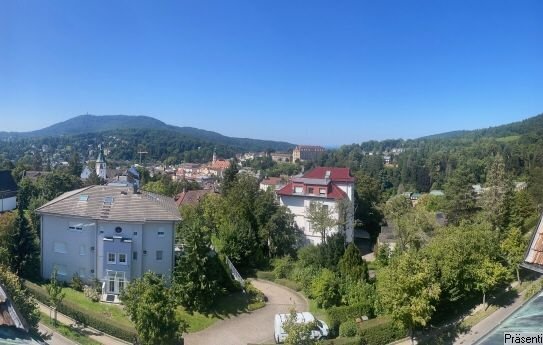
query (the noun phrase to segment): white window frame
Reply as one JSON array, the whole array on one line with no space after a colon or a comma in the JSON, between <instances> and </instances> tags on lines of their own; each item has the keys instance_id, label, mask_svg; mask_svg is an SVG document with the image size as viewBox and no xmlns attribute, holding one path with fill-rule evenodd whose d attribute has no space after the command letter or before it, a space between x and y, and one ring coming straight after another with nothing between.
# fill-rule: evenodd
<instances>
[{"instance_id":1,"label":"white window frame","mask_svg":"<svg viewBox=\"0 0 543 345\"><path fill-rule=\"evenodd\" d=\"M116 262L117 257L116 253L114 253L108 252L107 255L107 263L110 264L114 264L118 263ZM110 255L113 255L114 259L112 262L110 259Z\"/></svg>"},{"instance_id":2,"label":"white window frame","mask_svg":"<svg viewBox=\"0 0 543 345\"><path fill-rule=\"evenodd\" d=\"M62 254L67 254L68 252L66 242L55 241L53 244L53 250L55 253Z\"/></svg>"},{"instance_id":3,"label":"white window frame","mask_svg":"<svg viewBox=\"0 0 543 345\"><path fill-rule=\"evenodd\" d=\"M70 222L69 223L68 229L69 231L82 232L83 230L83 225L82 223Z\"/></svg>"},{"instance_id":4,"label":"white window frame","mask_svg":"<svg viewBox=\"0 0 543 345\"><path fill-rule=\"evenodd\" d=\"M117 255L118 259L118 263L122 265L126 265L128 264L127 259L127 255L124 253L118 253ZM121 261L121 256L125 257L124 258L124 262Z\"/></svg>"},{"instance_id":5,"label":"white window frame","mask_svg":"<svg viewBox=\"0 0 543 345\"><path fill-rule=\"evenodd\" d=\"M303 193L303 187L295 187L294 189L294 193L298 194Z\"/></svg>"}]
</instances>

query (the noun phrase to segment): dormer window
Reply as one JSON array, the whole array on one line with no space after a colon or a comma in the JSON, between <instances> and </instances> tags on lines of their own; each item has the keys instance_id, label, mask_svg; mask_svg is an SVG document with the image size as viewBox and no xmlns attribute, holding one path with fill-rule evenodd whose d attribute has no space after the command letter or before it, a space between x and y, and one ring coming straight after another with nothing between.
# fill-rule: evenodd
<instances>
[{"instance_id":1,"label":"dormer window","mask_svg":"<svg viewBox=\"0 0 543 345\"><path fill-rule=\"evenodd\" d=\"M308 187L308 194L314 194L314 188L312 187Z\"/></svg>"},{"instance_id":2,"label":"dormer window","mask_svg":"<svg viewBox=\"0 0 543 345\"><path fill-rule=\"evenodd\" d=\"M299 186L301 187L295 187L295 188L294 192L297 193L301 193L299 194L303 193L303 187Z\"/></svg>"},{"instance_id":3,"label":"dormer window","mask_svg":"<svg viewBox=\"0 0 543 345\"><path fill-rule=\"evenodd\" d=\"M324 196L326 195L326 188L320 188L319 193L319 195Z\"/></svg>"}]
</instances>

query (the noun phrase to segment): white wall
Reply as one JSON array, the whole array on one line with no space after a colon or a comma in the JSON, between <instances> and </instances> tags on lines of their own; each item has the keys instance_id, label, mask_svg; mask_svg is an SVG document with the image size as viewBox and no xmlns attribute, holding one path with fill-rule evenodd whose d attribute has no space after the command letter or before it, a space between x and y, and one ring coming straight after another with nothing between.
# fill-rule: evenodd
<instances>
[{"instance_id":1,"label":"white wall","mask_svg":"<svg viewBox=\"0 0 543 345\"><path fill-rule=\"evenodd\" d=\"M312 201L322 202L324 205L328 205L329 209L332 210L332 217L337 220L338 219L337 204L335 200L318 197L304 196L280 196L280 204L288 207L291 212L295 216L295 220L299 228L303 231L306 238L310 243L315 245L321 243L321 237L319 233L312 231L311 226L305 215L306 207L307 209ZM353 238L352 222L349 222L350 224L347 231L346 238L346 242L351 242ZM337 233L338 229L336 226L328 233L331 235Z\"/></svg>"},{"instance_id":2,"label":"white wall","mask_svg":"<svg viewBox=\"0 0 543 345\"><path fill-rule=\"evenodd\" d=\"M103 244L103 237L120 236L132 239L132 250L137 252L137 260L133 260L133 253L128 257L131 267L131 277L138 277L148 270L171 277L174 261L174 223L170 222L162 223L128 223L90 220L86 219L46 215L41 215L41 228L42 277L46 279L50 278L54 266L62 270L63 275L59 275L59 279L70 281L75 272L82 274L87 282L94 278L103 279L105 273L102 264L104 259ZM76 223L84 224L82 230L70 230L69 226ZM156 261L156 250L163 250L163 261ZM57 249L64 249L65 253L55 252L55 242ZM115 227L122 227L121 234L115 232ZM158 231L164 231L164 237L158 237ZM82 245L84 255L80 255ZM146 249L147 254L143 255Z\"/></svg>"},{"instance_id":3,"label":"white wall","mask_svg":"<svg viewBox=\"0 0 543 345\"><path fill-rule=\"evenodd\" d=\"M0 212L10 211L15 209L16 207L16 198L14 195L13 197L2 199L0 199Z\"/></svg>"},{"instance_id":4,"label":"white wall","mask_svg":"<svg viewBox=\"0 0 543 345\"><path fill-rule=\"evenodd\" d=\"M143 272L150 271L160 274L166 277L171 277L174 263L174 238L175 228L174 223L170 222L171 223L147 223L143 225L143 250L148 253L142 255L143 268ZM156 261L156 250L163 250L163 257L162 261ZM158 236L158 231L162 231L165 233L163 238Z\"/></svg>"},{"instance_id":5,"label":"white wall","mask_svg":"<svg viewBox=\"0 0 543 345\"><path fill-rule=\"evenodd\" d=\"M96 250L92 251L90 247L95 246L96 230L96 225L94 221L77 218L73 218L43 215L41 219L42 232L41 237L42 269L42 277L46 279L50 278L52 271L56 265L59 272L58 279L70 281L76 271L80 274L84 280L90 280L95 277L96 269L95 264ZM83 224L82 230L73 230L69 229L70 224L77 224ZM65 253L55 252L55 245L57 249L65 249ZM90 271L95 269L95 274Z\"/></svg>"}]
</instances>

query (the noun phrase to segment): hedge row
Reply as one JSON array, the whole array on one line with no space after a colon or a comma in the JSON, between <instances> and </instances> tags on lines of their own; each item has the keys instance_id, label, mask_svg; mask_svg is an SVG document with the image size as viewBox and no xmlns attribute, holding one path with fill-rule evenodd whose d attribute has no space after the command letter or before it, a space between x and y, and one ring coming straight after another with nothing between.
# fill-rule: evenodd
<instances>
[{"instance_id":1,"label":"hedge row","mask_svg":"<svg viewBox=\"0 0 543 345\"><path fill-rule=\"evenodd\" d=\"M117 324L115 321L105 319L101 316L91 312L82 310L75 304L68 301L63 301L57 310L61 313L73 318L77 322L92 327L100 331L124 340L132 343L137 336L136 331L132 328ZM46 291L39 286L32 283L26 282L26 286L28 289L37 300L45 304L49 305L49 297Z\"/></svg>"},{"instance_id":2,"label":"hedge row","mask_svg":"<svg viewBox=\"0 0 543 345\"><path fill-rule=\"evenodd\" d=\"M382 317L362 322L359 326L358 331L358 335L361 339L363 345L385 345L397 340L401 339L407 336L407 331L391 319L386 317Z\"/></svg>"},{"instance_id":3,"label":"hedge row","mask_svg":"<svg viewBox=\"0 0 543 345\"><path fill-rule=\"evenodd\" d=\"M330 329L332 329L337 336L340 324L349 320L354 320L363 316L371 317L372 311L370 306L366 305L355 305L351 306L342 306L329 308L327 311Z\"/></svg>"}]
</instances>

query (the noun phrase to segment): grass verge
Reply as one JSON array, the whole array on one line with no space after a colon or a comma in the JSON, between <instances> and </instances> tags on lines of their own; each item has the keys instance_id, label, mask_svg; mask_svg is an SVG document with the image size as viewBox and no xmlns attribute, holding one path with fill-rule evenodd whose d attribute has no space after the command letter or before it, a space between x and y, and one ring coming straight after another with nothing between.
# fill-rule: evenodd
<instances>
[{"instance_id":1,"label":"grass verge","mask_svg":"<svg viewBox=\"0 0 543 345\"><path fill-rule=\"evenodd\" d=\"M73 341L82 345L101 345L101 343L94 340L85 335L82 331L69 326L58 323L55 327L53 324L53 321L49 317L49 316L44 313L40 313L40 322L49 328L69 339Z\"/></svg>"}]
</instances>

